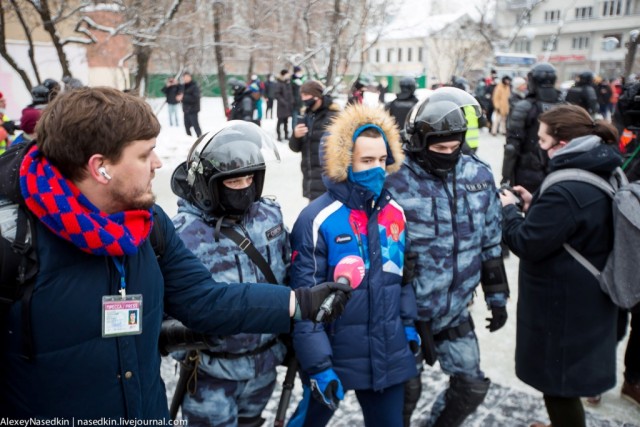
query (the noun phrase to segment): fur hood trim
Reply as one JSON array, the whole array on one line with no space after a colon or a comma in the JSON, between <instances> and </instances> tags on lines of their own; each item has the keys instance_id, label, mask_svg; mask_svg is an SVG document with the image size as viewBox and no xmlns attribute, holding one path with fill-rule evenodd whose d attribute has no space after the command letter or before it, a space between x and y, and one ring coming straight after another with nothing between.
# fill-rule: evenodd
<instances>
[{"instance_id":1,"label":"fur hood trim","mask_svg":"<svg viewBox=\"0 0 640 427\"><path fill-rule=\"evenodd\" d=\"M372 107L359 104L350 104L341 113L335 116L327 130L328 134L324 146L324 169L326 176L335 182L342 182L347 180L347 169L352 163L353 142L352 138L356 130L364 124L373 124L381 128L385 134L386 140L394 159L393 163L386 166L387 174L395 172L402 166L404 155L401 145L399 132L392 117L381 107Z\"/></svg>"}]
</instances>

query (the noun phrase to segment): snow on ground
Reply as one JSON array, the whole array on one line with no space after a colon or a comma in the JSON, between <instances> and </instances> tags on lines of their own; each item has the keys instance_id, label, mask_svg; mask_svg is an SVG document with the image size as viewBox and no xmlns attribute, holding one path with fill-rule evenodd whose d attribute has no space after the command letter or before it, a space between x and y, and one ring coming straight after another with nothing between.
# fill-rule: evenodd
<instances>
[{"instance_id":1,"label":"snow on ground","mask_svg":"<svg viewBox=\"0 0 640 427\"><path fill-rule=\"evenodd\" d=\"M510 317L504 328L491 334L484 327L486 318L490 314L482 302L482 291L471 309L480 343L482 368L493 384L485 401L475 413L467 419L464 426L496 426L527 426L534 421L548 421L541 393L516 379L514 357L518 259L514 255L505 260L512 295L508 308ZM178 127L169 127L166 106L161 108L163 99L151 99L150 103L157 113L163 127L157 141L157 150L164 164L157 172L154 187L159 203L171 217L177 212L176 199L170 189L170 177L176 166L186 159L189 149L196 138L187 136L182 125ZM286 225L291 228L297 216L308 202L302 196L301 184L300 155L290 151L286 143L276 142L282 160L278 163L267 163L267 172L263 195L275 195L282 208ZM640 408L621 398L620 389L622 382L623 361L626 339L618 347L618 379L616 387L604 394L601 406L597 408L587 408L587 426L592 427L640 427ZM412 421L417 426L428 417L428 412L438 393L445 389L448 379L437 366L423 372L423 392ZM478 156L490 164L499 181L504 139L482 132ZM225 122L221 98L203 98L200 121L203 132L215 130ZM349 393L330 423L331 426L363 426L363 421L358 404L353 393ZM267 420L266 425L272 425L285 372L280 366L277 387L263 415ZM163 363L162 375L167 385L167 395L170 400L177 379L173 361L166 357ZM291 415L301 394L301 387L298 379L287 416ZM275 137L275 120L267 119L262 122L263 128Z\"/></svg>"}]
</instances>

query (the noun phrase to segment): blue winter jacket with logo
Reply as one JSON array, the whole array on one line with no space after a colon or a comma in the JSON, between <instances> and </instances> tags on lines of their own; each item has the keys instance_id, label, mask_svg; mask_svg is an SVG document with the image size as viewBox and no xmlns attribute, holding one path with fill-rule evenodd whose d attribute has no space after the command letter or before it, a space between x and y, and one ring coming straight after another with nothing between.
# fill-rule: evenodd
<instances>
[{"instance_id":1,"label":"blue winter jacket with logo","mask_svg":"<svg viewBox=\"0 0 640 427\"><path fill-rule=\"evenodd\" d=\"M292 230L291 243L293 252L290 274L293 288L334 280L334 270L339 261L350 254L362 257L365 263L366 271L363 281L353 292L341 317L330 325L314 324L309 321L297 321L294 328L294 347L303 372L307 375L317 373L332 366L346 389L367 389L380 390L403 382L417 374L414 358L409 349L403 328L405 323L412 324L416 316L415 294L411 286L401 286L405 240L405 221L402 209L385 190L382 194L377 205L371 206L371 194L348 182L335 183L327 180L328 192L312 202L301 213Z\"/></svg>"}]
</instances>

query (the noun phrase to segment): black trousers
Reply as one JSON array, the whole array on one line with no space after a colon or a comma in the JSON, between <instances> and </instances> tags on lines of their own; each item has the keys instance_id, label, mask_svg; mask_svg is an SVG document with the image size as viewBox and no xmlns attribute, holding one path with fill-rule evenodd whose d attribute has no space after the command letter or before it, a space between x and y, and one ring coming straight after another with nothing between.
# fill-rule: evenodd
<instances>
[{"instance_id":1,"label":"black trousers","mask_svg":"<svg viewBox=\"0 0 640 427\"><path fill-rule=\"evenodd\" d=\"M184 115L184 123L187 135L191 135L191 130L192 126L197 136L200 137L202 134L198 120L198 112L189 113L185 112Z\"/></svg>"}]
</instances>

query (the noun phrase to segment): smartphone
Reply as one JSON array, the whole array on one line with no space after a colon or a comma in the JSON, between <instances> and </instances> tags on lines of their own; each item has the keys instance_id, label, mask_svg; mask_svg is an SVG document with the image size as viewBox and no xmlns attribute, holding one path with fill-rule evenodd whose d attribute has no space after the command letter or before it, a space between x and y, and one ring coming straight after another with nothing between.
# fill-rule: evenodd
<instances>
[{"instance_id":1,"label":"smartphone","mask_svg":"<svg viewBox=\"0 0 640 427\"><path fill-rule=\"evenodd\" d=\"M297 124L305 124L306 127L306 125L305 116L303 115L298 114L297 117Z\"/></svg>"}]
</instances>

